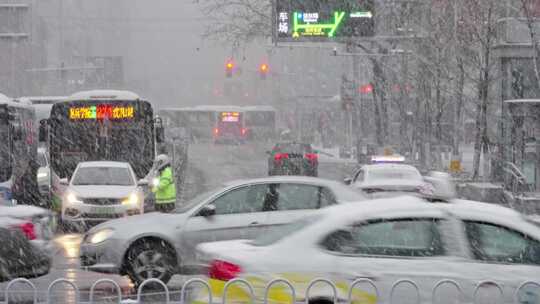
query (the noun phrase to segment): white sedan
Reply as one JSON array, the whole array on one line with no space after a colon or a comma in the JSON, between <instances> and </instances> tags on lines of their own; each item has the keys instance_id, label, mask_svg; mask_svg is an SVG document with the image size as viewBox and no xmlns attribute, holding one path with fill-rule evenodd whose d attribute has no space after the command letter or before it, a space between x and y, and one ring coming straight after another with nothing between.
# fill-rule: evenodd
<instances>
[{"instance_id":1,"label":"white sedan","mask_svg":"<svg viewBox=\"0 0 540 304\"><path fill-rule=\"evenodd\" d=\"M391 193L418 192L427 185L419 171L413 166L404 164L383 163L379 164L364 165L355 172L352 177L345 180L345 182L373 197L387 196Z\"/></svg>"},{"instance_id":2,"label":"white sedan","mask_svg":"<svg viewBox=\"0 0 540 304\"><path fill-rule=\"evenodd\" d=\"M72 225L104 222L107 220L131 215L142 214L144 210L144 195L138 184L135 174L129 163L119 162L100 161L98 162L83 162L78 165L73 174L71 181L62 178L61 183L67 186L62 203L62 221L66 224L74 224Z\"/></svg>"},{"instance_id":3,"label":"white sedan","mask_svg":"<svg viewBox=\"0 0 540 304\"><path fill-rule=\"evenodd\" d=\"M447 203L429 203L418 197L401 196L328 208L293 224L286 225L253 241L239 240L200 244L197 249L200 257L207 264L214 301L221 302L226 281L236 278L246 279L254 287L256 299L262 301L266 284L277 278L287 279L295 288L297 301L306 301L306 288L315 278L325 278L335 283L338 301L347 301L351 284L358 280L369 280L378 291L364 282L352 289L352 303L399 303L441 303L516 303L515 296L522 303L539 303L540 287L530 282L538 282L540 275L540 227L512 210L489 204L454 199ZM329 285L319 284L309 292L309 303L332 303L333 293ZM287 286L278 283L269 293L269 302L291 303L291 293ZM244 286L236 282L227 292L227 301L248 302L250 294ZM195 302L206 302L208 298L203 289L195 296Z\"/></svg>"}]
</instances>

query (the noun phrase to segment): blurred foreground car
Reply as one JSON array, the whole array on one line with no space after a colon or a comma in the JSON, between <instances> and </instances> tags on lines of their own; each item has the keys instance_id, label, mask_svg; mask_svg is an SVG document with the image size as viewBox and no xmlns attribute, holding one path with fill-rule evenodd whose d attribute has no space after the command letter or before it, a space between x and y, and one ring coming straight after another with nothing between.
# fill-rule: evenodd
<instances>
[{"instance_id":1,"label":"blurred foreground car","mask_svg":"<svg viewBox=\"0 0 540 304\"><path fill-rule=\"evenodd\" d=\"M277 175L301 175L317 177L318 175L318 155L311 145L306 143L288 142L282 142L275 145L271 151L267 152L269 156L268 163L268 176Z\"/></svg>"},{"instance_id":2,"label":"blurred foreground car","mask_svg":"<svg viewBox=\"0 0 540 304\"><path fill-rule=\"evenodd\" d=\"M364 199L361 193L334 181L305 177L285 177L284 176L233 182L222 188L201 194L177 209L172 214L154 213L110 221L93 228L85 235L80 249L81 255L81 266L86 269L101 272L127 274L136 285L149 278L157 278L167 283L174 273L200 273L202 269L195 254L195 246L203 242L243 238L252 239L266 234L270 227L283 225L304 217L317 209L336 204L360 201Z\"/></svg>"},{"instance_id":3,"label":"blurred foreground car","mask_svg":"<svg viewBox=\"0 0 540 304\"><path fill-rule=\"evenodd\" d=\"M397 195L409 192L418 193L427 185L419 171L413 166L404 164L386 163L377 164L364 165L355 172L352 177L345 179L345 183L364 192L373 198L377 198L382 196Z\"/></svg>"},{"instance_id":4,"label":"blurred foreground car","mask_svg":"<svg viewBox=\"0 0 540 304\"><path fill-rule=\"evenodd\" d=\"M55 215L50 211L46 209L34 206L24 205L17 205L15 206L0 206L0 227L22 232L26 236L30 243L40 250L47 253L51 253L53 248L52 241L56 227Z\"/></svg>"},{"instance_id":5,"label":"blurred foreground car","mask_svg":"<svg viewBox=\"0 0 540 304\"><path fill-rule=\"evenodd\" d=\"M33 278L48 274L51 267L51 256L49 252L38 247L33 244L28 240L33 238L30 233L30 228L26 226L17 226L21 223L11 218L0 218L0 241L2 245L0 248L0 282L6 281L21 277L26 278ZM3 226L14 227L20 227L20 229L7 228Z\"/></svg>"},{"instance_id":6,"label":"blurred foreground car","mask_svg":"<svg viewBox=\"0 0 540 304\"><path fill-rule=\"evenodd\" d=\"M62 202L62 222L70 226L84 225L102 222L111 219L132 215L140 214L144 212L144 195L137 182L135 174L129 163L100 161L101 162L83 162L78 165L74 172L71 182L66 179L62 179L61 183L68 186Z\"/></svg>"},{"instance_id":7,"label":"blurred foreground car","mask_svg":"<svg viewBox=\"0 0 540 304\"><path fill-rule=\"evenodd\" d=\"M524 287L523 282L537 282L540 272L540 228L513 210L485 203L455 200L445 203L430 203L418 197L401 196L327 208L307 218L276 229L253 241L237 240L202 244L197 247L199 255L208 267L213 302L221 304L225 282L235 278L246 279L255 289L256 302L263 303L265 287L274 279L286 279L294 285L297 303L333 303L333 294L330 286L321 283L310 291L310 298L305 298L307 288L312 279L321 278L329 279L336 285L338 302L347 304L349 288L358 279L368 279L376 285L379 297L367 284L359 284L352 291L352 303L390 303L393 284L403 279L411 280L418 287L418 296L413 285L399 292L400 302L433 303L441 301L442 291L438 299L432 299L434 285L443 280L452 280L462 288L463 297L453 288L445 299L460 300L452 303L477 303L473 298L475 287L483 281L495 282L502 288L503 298L493 283L487 284L481 292L488 292L491 297L485 303L515 303L515 295L520 299L537 299L533 301L520 300L519 303L537 303L540 293L540 286L533 284ZM291 303L292 294L285 284L277 284L269 293L269 303ZM228 291L227 300L233 303L250 302L248 290L242 284L234 284ZM194 303L205 303L209 300L206 290L202 288L195 297Z\"/></svg>"}]
</instances>

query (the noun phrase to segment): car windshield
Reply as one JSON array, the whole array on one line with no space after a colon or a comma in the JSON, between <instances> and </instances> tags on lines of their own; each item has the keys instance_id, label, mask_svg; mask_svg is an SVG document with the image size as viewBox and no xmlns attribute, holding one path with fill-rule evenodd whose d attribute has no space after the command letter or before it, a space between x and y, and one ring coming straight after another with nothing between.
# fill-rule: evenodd
<instances>
[{"instance_id":1,"label":"car windshield","mask_svg":"<svg viewBox=\"0 0 540 304\"><path fill-rule=\"evenodd\" d=\"M275 146L274 151L278 152L293 153L303 154L304 153L310 153L312 152L312 148L309 144L297 143L280 143Z\"/></svg>"},{"instance_id":2,"label":"car windshield","mask_svg":"<svg viewBox=\"0 0 540 304\"><path fill-rule=\"evenodd\" d=\"M287 224L275 227L271 229L267 232L263 234L259 237L254 239L251 244L255 246L268 246L274 244L279 241L290 235L303 229L319 221L322 217L320 214L318 215L313 215L297 221Z\"/></svg>"},{"instance_id":3,"label":"car windshield","mask_svg":"<svg viewBox=\"0 0 540 304\"><path fill-rule=\"evenodd\" d=\"M383 168L380 169L374 169L369 171L367 175L367 180L383 180L390 179L411 180L421 180L422 178L420 174L416 171L411 169Z\"/></svg>"},{"instance_id":4,"label":"car windshield","mask_svg":"<svg viewBox=\"0 0 540 304\"><path fill-rule=\"evenodd\" d=\"M93 185L100 186L98 185L115 186L130 186L134 185L134 181L132 176L128 168L114 167L83 167L78 169L73 179L73 183L72 184L76 186Z\"/></svg>"}]
</instances>

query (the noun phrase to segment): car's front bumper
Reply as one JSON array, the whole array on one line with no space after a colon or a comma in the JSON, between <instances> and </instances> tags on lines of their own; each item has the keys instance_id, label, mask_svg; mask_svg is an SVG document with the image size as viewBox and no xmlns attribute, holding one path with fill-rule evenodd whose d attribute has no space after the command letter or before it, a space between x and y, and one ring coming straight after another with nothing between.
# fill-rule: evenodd
<instances>
[{"instance_id":1,"label":"car's front bumper","mask_svg":"<svg viewBox=\"0 0 540 304\"><path fill-rule=\"evenodd\" d=\"M94 205L82 203L69 203L63 202L63 206L65 206L62 211L62 220L66 222L77 223L98 222L102 222L113 219L121 218L127 216L141 214L142 211L140 206L110 205Z\"/></svg>"},{"instance_id":2,"label":"car's front bumper","mask_svg":"<svg viewBox=\"0 0 540 304\"><path fill-rule=\"evenodd\" d=\"M106 273L122 273L122 263L124 251L123 243L119 240L112 238L98 244L91 244L83 241L80 247L80 262L81 268L85 270Z\"/></svg>"}]
</instances>

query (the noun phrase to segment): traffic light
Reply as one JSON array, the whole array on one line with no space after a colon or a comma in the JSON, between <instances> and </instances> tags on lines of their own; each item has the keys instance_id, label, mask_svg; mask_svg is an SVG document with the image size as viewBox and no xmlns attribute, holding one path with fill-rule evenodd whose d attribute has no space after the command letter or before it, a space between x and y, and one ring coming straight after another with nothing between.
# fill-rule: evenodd
<instances>
[{"instance_id":1,"label":"traffic light","mask_svg":"<svg viewBox=\"0 0 540 304\"><path fill-rule=\"evenodd\" d=\"M264 63L262 63L259 67L259 74L261 79L266 79L269 69L268 64Z\"/></svg>"},{"instance_id":2,"label":"traffic light","mask_svg":"<svg viewBox=\"0 0 540 304\"><path fill-rule=\"evenodd\" d=\"M361 85L359 89L360 93L365 94L369 94L373 92L373 85L371 84L367 84L365 85Z\"/></svg>"},{"instance_id":3,"label":"traffic light","mask_svg":"<svg viewBox=\"0 0 540 304\"><path fill-rule=\"evenodd\" d=\"M234 62L232 60L228 60L226 63L225 68L226 76L227 78L231 78L233 73L234 67Z\"/></svg>"}]
</instances>

